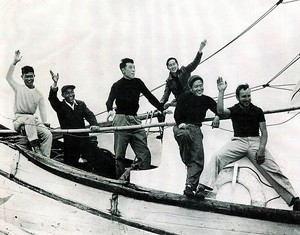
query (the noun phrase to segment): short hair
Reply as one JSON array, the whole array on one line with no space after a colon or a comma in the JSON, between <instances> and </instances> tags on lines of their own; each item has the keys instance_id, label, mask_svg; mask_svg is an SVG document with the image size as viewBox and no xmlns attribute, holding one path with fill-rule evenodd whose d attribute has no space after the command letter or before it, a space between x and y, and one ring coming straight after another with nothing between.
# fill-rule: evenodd
<instances>
[{"instance_id":1,"label":"short hair","mask_svg":"<svg viewBox=\"0 0 300 235\"><path fill-rule=\"evenodd\" d=\"M21 68L22 75L23 75L30 72L34 73L34 71L33 67L29 66L25 66Z\"/></svg>"},{"instance_id":2,"label":"short hair","mask_svg":"<svg viewBox=\"0 0 300 235\"><path fill-rule=\"evenodd\" d=\"M175 61L177 64L178 66L178 62L176 58L173 57L169 57L171 58L168 58L166 62L166 66L168 67L168 64L170 60L175 60Z\"/></svg>"},{"instance_id":3,"label":"short hair","mask_svg":"<svg viewBox=\"0 0 300 235\"><path fill-rule=\"evenodd\" d=\"M128 63L130 63L134 64L134 61L132 59L128 58L123 58L121 61L120 65L119 66L121 70L126 67L127 62Z\"/></svg>"},{"instance_id":4,"label":"short hair","mask_svg":"<svg viewBox=\"0 0 300 235\"><path fill-rule=\"evenodd\" d=\"M240 97L239 96L241 90L245 90L249 88L249 86L246 82L246 84L240 84L236 89L236 97Z\"/></svg>"},{"instance_id":5,"label":"short hair","mask_svg":"<svg viewBox=\"0 0 300 235\"><path fill-rule=\"evenodd\" d=\"M188 84L189 88L193 88L192 87L195 81L200 80L203 84L203 79L198 75L195 75L191 76L188 80Z\"/></svg>"}]
</instances>

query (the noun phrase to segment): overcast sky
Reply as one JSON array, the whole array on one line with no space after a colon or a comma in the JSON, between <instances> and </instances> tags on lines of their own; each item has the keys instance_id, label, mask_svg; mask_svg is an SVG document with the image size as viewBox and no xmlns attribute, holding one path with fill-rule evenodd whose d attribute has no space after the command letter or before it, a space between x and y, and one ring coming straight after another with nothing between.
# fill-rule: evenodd
<instances>
[{"instance_id":1,"label":"overcast sky","mask_svg":"<svg viewBox=\"0 0 300 235\"><path fill-rule=\"evenodd\" d=\"M142 79L150 90L164 83L168 75L165 63L168 57L176 57L181 65L186 65L193 60L202 40L207 39L208 43L204 49L203 60L229 42L275 5L277 1L265 0L186 0L93 0L0 0L0 74L1 78L0 123L10 127L13 116L13 92L5 80L7 70L13 59L15 50L20 50L23 57L21 62L16 67L14 78L21 83L20 68L25 65L34 66L36 75L36 86L45 96L49 122L54 127L58 126L56 115L47 100L49 89L52 82L49 72L50 69L60 74L59 86L73 83L76 87L76 98L83 100L95 114L106 110L105 104L112 84L123 76L118 67L121 59L125 57L134 58L136 66L136 76ZM238 84L247 82L251 87L266 83L300 53L300 48L300 0L286 4L281 4L251 30L213 57L199 66L193 73L203 76L205 84L205 93L213 97L217 96L216 80L219 75L228 81L228 92L233 92ZM270 148L280 152L286 147L289 155L295 157L300 151L297 145L293 144L295 138L299 139L299 117L289 126L274 128L270 131L273 145L269 143ZM253 102L266 110L288 106L292 92L270 88L253 93ZM270 85L297 84L299 79L300 62L298 61ZM286 114L278 118L268 115L268 123L287 120L291 115ZM142 98L140 112L155 109ZM153 93L160 99L163 93L163 87ZM235 104L236 99L226 100L225 105ZM106 119L106 114L97 117L99 121ZM289 144L277 149L283 142ZM284 88L294 89L293 85Z\"/></svg>"},{"instance_id":2,"label":"overcast sky","mask_svg":"<svg viewBox=\"0 0 300 235\"><path fill-rule=\"evenodd\" d=\"M218 0L207 1L191 0L186 1L168 0L115 0L111 1L53 0L49 1L39 0L0 0L1 20L0 37L0 75L3 79L0 90L3 97L0 101L1 110L0 114L9 118L13 117L13 93L5 80L5 75L14 55L14 51L19 49L23 57L15 71L15 79L20 82L20 68L25 65L34 66L36 74L36 85L47 98L49 87L52 81L49 72L49 68L60 74L59 85L74 84L77 98L84 100L95 113L105 111L105 104L111 85L122 76L118 66L123 57L134 58L136 66L136 76L142 78L148 88L152 89L164 83L168 75L165 62L170 55L176 57L181 65L186 65L192 61L203 38L208 41L202 58L206 58L230 41L276 4L277 1L245 0L241 1L235 0L226 1ZM260 85L267 82L300 52L300 34L298 22L300 22L300 1L287 4L281 4L255 27L195 70L194 74L199 74L204 78L206 94L216 96L215 79L220 75L228 81L228 92L234 91L237 84L247 82L252 86ZM274 95L274 89L265 89L263 93L258 93L252 98L266 109L288 103L290 92L276 90ZM300 63L297 62L282 75L273 82L277 84L297 83L299 78L298 74ZM46 100L49 120L54 127L57 122L55 114ZM141 112L154 109L141 99ZM10 120L0 117L0 121L10 126ZM159 99L163 93L162 88L154 93ZM106 117L98 116L99 120ZM268 95L270 90L272 95Z\"/></svg>"}]
</instances>

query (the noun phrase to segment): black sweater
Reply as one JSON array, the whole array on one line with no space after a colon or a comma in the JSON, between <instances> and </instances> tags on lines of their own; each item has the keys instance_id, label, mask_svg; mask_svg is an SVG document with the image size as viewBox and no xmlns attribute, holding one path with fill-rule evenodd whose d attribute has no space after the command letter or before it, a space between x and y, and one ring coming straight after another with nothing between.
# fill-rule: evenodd
<instances>
[{"instance_id":1,"label":"black sweater","mask_svg":"<svg viewBox=\"0 0 300 235\"><path fill-rule=\"evenodd\" d=\"M199 96L197 96L192 93L186 93L179 97L179 99L175 110L174 117L177 125L181 124L182 123L190 124L194 124L198 126L201 126L204 119L206 115L207 110L209 109L216 114L217 114L217 108L216 110L217 105L215 101L210 97L205 95Z\"/></svg>"},{"instance_id":2,"label":"black sweater","mask_svg":"<svg viewBox=\"0 0 300 235\"><path fill-rule=\"evenodd\" d=\"M150 92L141 79L137 78L129 79L122 78L114 83L111 89L108 99L106 103L107 111L113 110L113 102L116 101L116 113L119 114L132 115L136 115L139 108L139 102L140 94L143 94L153 106L157 108L158 110L163 111L163 106L151 92Z\"/></svg>"}]
</instances>

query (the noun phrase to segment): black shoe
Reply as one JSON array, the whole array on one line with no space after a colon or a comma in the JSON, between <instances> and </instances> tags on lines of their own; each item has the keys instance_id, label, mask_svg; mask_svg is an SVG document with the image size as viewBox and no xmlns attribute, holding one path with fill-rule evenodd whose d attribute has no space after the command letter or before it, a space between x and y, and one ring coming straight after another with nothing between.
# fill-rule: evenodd
<instances>
[{"instance_id":1,"label":"black shoe","mask_svg":"<svg viewBox=\"0 0 300 235\"><path fill-rule=\"evenodd\" d=\"M194 193L192 187L189 185L188 184L185 188L184 192L183 192L185 196L190 197L194 197Z\"/></svg>"},{"instance_id":2,"label":"black shoe","mask_svg":"<svg viewBox=\"0 0 300 235\"><path fill-rule=\"evenodd\" d=\"M200 200L204 200L205 198L205 191L200 191L198 189L195 193L195 198L199 199Z\"/></svg>"},{"instance_id":3,"label":"black shoe","mask_svg":"<svg viewBox=\"0 0 300 235\"><path fill-rule=\"evenodd\" d=\"M163 139L163 134L161 134L157 136L156 135L156 139Z\"/></svg>"},{"instance_id":4,"label":"black shoe","mask_svg":"<svg viewBox=\"0 0 300 235\"><path fill-rule=\"evenodd\" d=\"M195 197L200 200L204 200L206 194L205 193L205 186L200 184L199 184L195 193Z\"/></svg>"},{"instance_id":5,"label":"black shoe","mask_svg":"<svg viewBox=\"0 0 300 235\"><path fill-rule=\"evenodd\" d=\"M293 207L293 211L300 211L300 199L299 198L295 198L295 199Z\"/></svg>"}]
</instances>

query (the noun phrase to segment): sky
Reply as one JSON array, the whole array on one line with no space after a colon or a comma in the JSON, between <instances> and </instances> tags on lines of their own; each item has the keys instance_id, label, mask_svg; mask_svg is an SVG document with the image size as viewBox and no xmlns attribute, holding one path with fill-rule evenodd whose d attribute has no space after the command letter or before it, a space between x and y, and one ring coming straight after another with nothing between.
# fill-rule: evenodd
<instances>
[{"instance_id":1,"label":"sky","mask_svg":"<svg viewBox=\"0 0 300 235\"><path fill-rule=\"evenodd\" d=\"M14 94L4 78L13 59L15 50L21 50L22 59L15 69L14 78L22 84L20 68L26 65L34 66L36 76L35 85L44 94L48 118L52 127L57 127L58 123L55 112L51 108L47 98L52 81L49 70L60 74L59 87L68 84L75 84L76 99L84 100L89 108L96 114L106 111L105 104L112 84L122 77L119 67L120 60L125 57L134 59L136 67L136 77L141 78L150 90L164 84L169 72L165 65L167 58L176 57L180 65L186 65L193 60L202 40L207 39L207 44L203 51L203 60L228 43L275 5L278 1L264 0L205 0L93 0L0 0L0 76L1 80L0 93L0 123L12 128ZM213 97L217 96L216 79L221 75L228 83L227 92L233 92L238 84L247 83L252 87L265 84L300 53L300 33L299 29L300 15L300 1L283 2L257 25L213 57L201 64L193 73L201 76L204 80L205 94ZM297 115L288 125L270 129L270 140L268 145L274 152L284 153L295 160L300 150L295 142L299 131ZM266 88L252 94L252 102L265 110L269 110L291 106L290 99L295 85L285 86L290 91L271 88ZM298 84L300 65L298 60L274 81L270 85ZM278 123L292 117L295 113L285 113L281 116L269 115L266 123ZM140 103L140 113L155 109L142 97ZM163 87L153 93L159 100L163 93ZM226 100L225 105L230 106L236 102L235 98ZM97 116L98 121L103 121L107 118L105 114ZM293 105L300 105L299 97Z\"/></svg>"}]
</instances>

